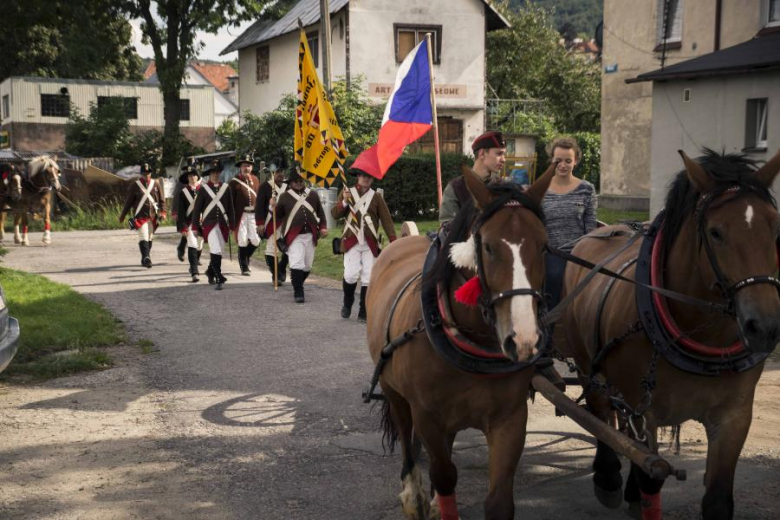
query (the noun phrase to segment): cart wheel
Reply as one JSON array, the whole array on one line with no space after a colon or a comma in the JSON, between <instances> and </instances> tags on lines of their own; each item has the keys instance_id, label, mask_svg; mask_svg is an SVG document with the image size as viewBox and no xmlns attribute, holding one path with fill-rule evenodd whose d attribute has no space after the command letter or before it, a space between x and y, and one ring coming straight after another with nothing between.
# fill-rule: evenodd
<instances>
[{"instance_id":1,"label":"cart wheel","mask_svg":"<svg viewBox=\"0 0 780 520\"><path fill-rule=\"evenodd\" d=\"M415 222L411 221L406 221L402 223L401 233L401 237L414 236L420 235Z\"/></svg>"}]
</instances>

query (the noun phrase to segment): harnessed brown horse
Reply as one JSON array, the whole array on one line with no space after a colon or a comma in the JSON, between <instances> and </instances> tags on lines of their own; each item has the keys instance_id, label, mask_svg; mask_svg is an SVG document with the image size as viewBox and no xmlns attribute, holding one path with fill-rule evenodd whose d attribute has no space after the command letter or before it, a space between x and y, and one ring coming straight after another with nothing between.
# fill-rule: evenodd
<instances>
[{"instance_id":1,"label":"harnessed brown horse","mask_svg":"<svg viewBox=\"0 0 780 520\"><path fill-rule=\"evenodd\" d=\"M38 156L28 164L27 177L25 178L18 174L11 176L10 181L11 195L3 202L14 214L14 242L24 246L29 245L28 232L28 213L33 212L42 212L44 220L43 244L51 244L51 221L52 189L60 191L61 187L59 180L60 169L55 160L47 156ZM6 211L1 211L0 216L0 242L4 237Z\"/></svg>"},{"instance_id":2,"label":"harnessed brown horse","mask_svg":"<svg viewBox=\"0 0 780 520\"><path fill-rule=\"evenodd\" d=\"M411 519L429 519L430 508L417 462L422 443L430 456L430 481L437 497L432 504L444 520L457 519L456 497L457 470L450 457L456 433L469 427L481 430L486 436L489 449L489 489L484 505L486 519L510 519L514 517L513 485L515 471L525 443L529 384L534 373L533 362L544 339L539 317L544 268L542 252L547 240L540 205L554 172L552 168L525 192L511 183L488 187L465 167L464 176L473 199L460 210L431 270L422 272L431 241L423 236L405 237L389 245L380 255L374 267L367 297L367 336L371 357L377 365L374 382L378 379L384 393L383 426L391 450L400 439L403 456L401 503L405 515ZM490 362L459 352L442 355L441 344L434 335L440 333L460 343L481 346ZM479 308L458 303L454 294L465 278L481 289ZM502 374L475 373L483 362L501 364ZM429 314L424 302L431 294L435 306L446 311Z\"/></svg>"},{"instance_id":3,"label":"harnessed brown horse","mask_svg":"<svg viewBox=\"0 0 780 520\"><path fill-rule=\"evenodd\" d=\"M576 296L564 314L564 327L571 353L581 371L589 409L607 422L615 409L626 421L631 433L657 451L657 428L695 420L705 425L708 441L704 496L701 505L704 520L731 520L734 511L733 490L735 468L751 424L755 389L766 359L780 339L780 283L774 277L778 269L777 245L780 216L769 190L780 168L780 152L760 169L742 155L720 155L708 150L696 162L681 152L686 167L675 179L667 195L665 210L636 242L623 226L597 229L574 247L572 254L595 264L615 254L608 267L639 285L599 275ZM596 496L607 507L618 508L624 499L642 519L661 519L660 492L664 480L654 480L633 464L623 494L619 460L610 448L599 441L593 467ZM572 292L589 271L570 264L565 274L565 292Z\"/></svg>"}]
</instances>

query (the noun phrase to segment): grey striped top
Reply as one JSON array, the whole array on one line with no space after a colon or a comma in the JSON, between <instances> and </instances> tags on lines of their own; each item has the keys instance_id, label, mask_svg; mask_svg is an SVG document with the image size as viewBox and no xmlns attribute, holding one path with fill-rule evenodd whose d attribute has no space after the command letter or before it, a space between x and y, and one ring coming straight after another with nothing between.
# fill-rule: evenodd
<instances>
[{"instance_id":1,"label":"grey striped top","mask_svg":"<svg viewBox=\"0 0 780 520\"><path fill-rule=\"evenodd\" d=\"M567 251L573 248L571 242L595 229L597 225L596 211L597 207L597 198L594 186L589 182L584 180L573 190L564 194L558 194L548 191L542 202L542 206L546 219L546 227L548 238L548 243L553 247Z\"/></svg>"}]
</instances>

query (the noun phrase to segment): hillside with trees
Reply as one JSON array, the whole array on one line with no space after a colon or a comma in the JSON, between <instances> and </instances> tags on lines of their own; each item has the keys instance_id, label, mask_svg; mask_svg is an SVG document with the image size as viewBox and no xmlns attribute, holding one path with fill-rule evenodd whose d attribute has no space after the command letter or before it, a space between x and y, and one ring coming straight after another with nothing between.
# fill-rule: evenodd
<instances>
[{"instance_id":1,"label":"hillside with trees","mask_svg":"<svg viewBox=\"0 0 780 520\"><path fill-rule=\"evenodd\" d=\"M573 32L569 37L579 35L586 39L593 38L597 26L603 19L603 0L510 0L509 5L515 11L523 9L529 3L539 7L551 10L553 14L553 26L560 32L564 32L567 28L567 23Z\"/></svg>"}]
</instances>

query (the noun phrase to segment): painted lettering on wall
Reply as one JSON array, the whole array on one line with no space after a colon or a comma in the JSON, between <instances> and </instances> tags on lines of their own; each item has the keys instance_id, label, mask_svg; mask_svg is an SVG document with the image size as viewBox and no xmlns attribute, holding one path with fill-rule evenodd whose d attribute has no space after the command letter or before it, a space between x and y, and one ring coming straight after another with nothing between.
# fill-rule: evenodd
<instances>
[{"instance_id":1,"label":"painted lettering on wall","mask_svg":"<svg viewBox=\"0 0 780 520\"><path fill-rule=\"evenodd\" d=\"M442 85L436 85L435 89L437 97L446 98L467 98L467 85L449 84L444 84ZM387 83L369 83L368 88L369 96L374 97L389 97L393 90L394 85Z\"/></svg>"}]
</instances>

